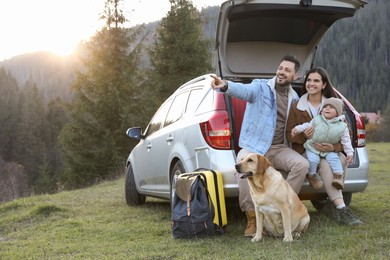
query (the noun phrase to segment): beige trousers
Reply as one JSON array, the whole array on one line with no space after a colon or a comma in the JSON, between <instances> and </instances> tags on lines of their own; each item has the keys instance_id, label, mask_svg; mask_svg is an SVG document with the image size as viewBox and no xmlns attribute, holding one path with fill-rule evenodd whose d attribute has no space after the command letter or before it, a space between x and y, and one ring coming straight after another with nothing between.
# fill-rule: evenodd
<instances>
[{"instance_id":1,"label":"beige trousers","mask_svg":"<svg viewBox=\"0 0 390 260\"><path fill-rule=\"evenodd\" d=\"M323 183L326 192L330 200L333 201L336 199L343 198L342 191L337 189L333 186L332 185L333 176L334 176L332 171L327 161L323 158L321 158L319 166L319 171L318 171ZM344 171L344 178L346 173L347 165L346 158L343 153L339 153L339 157Z\"/></svg>"},{"instance_id":2,"label":"beige trousers","mask_svg":"<svg viewBox=\"0 0 390 260\"><path fill-rule=\"evenodd\" d=\"M285 145L281 144L282 145L272 145L265 155L271 162L273 167L279 171L288 172L287 178L286 180L290 185L294 191L298 194L306 176L309 168L309 164L306 158L292 149ZM254 211L254 205L251 198L249 185L247 179L238 179L239 193L239 204L242 211ZM249 153L252 153L245 149L241 149L237 156L237 162L238 162Z\"/></svg>"}]
</instances>

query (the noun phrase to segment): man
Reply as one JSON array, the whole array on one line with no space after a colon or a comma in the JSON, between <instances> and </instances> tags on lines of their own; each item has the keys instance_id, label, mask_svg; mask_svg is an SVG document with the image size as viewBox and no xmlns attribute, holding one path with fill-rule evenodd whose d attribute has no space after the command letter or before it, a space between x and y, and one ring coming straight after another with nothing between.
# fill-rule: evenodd
<instances>
[{"instance_id":1,"label":"man","mask_svg":"<svg viewBox=\"0 0 390 260\"><path fill-rule=\"evenodd\" d=\"M282 60L276 72L276 76L271 79L255 79L250 84L237 83L230 81L225 81L215 75L211 85L214 90L225 92L227 94L247 101L247 104L241 129L239 141L239 146L242 148L237 155L237 163L248 153L258 153L267 157L271 162L274 168L288 173L287 181L295 192L298 194L308 172L309 164L306 158L305 158L290 148L285 137L285 126L287 121L287 117L291 104L298 100L298 96L291 86L291 82L295 80L299 77L298 71L300 66L300 63L295 56L286 55ZM256 219L254 209L254 205L251 198L249 186L247 180L238 178L239 192L239 202L241 210L245 212L247 217L247 226L245 232L245 236L253 236L256 232Z\"/></svg>"}]
</instances>

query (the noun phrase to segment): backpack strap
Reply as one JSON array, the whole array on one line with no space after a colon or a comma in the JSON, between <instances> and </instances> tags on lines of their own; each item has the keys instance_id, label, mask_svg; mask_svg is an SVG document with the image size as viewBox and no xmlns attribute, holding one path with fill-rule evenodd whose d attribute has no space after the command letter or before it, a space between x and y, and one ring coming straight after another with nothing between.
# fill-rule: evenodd
<instances>
[{"instance_id":1,"label":"backpack strap","mask_svg":"<svg viewBox=\"0 0 390 260\"><path fill-rule=\"evenodd\" d=\"M191 209L190 204L191 198L191 194L190 191L187 195L187 216L190 216L191 214Z\"/></svg>"}]
</instances>

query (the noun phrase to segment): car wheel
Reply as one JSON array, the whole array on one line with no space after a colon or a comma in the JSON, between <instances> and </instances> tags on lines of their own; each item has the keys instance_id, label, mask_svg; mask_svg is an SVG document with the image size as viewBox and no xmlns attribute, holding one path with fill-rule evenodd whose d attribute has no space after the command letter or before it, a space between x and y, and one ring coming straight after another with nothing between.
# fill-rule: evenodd
<instances>
[{"instance_id":1,"label":"car wheel","mask_svg":"<svg viewBox=\"0 0 390 260\"><path fill-rule=\"evenodd\" d=\"M175 186L176 180L178 175L185 172L185 170L181 161L177 161L172 169L170 173L170 181L171 179L170 186L170 200L172 206L173 204L173 199L175 192Z\"/></svg>"},{"instance_id":2,"label":"car wheel","mask_svg":"<svg viewBox=\"0 0 390 260\"><path fill-rule=\"evenodd\" d=\"M343 195L344 203L347 205L345 206L349 206L352 200L352 193L343 193Z\"/></svg>"},{"instance_id":3,"label":"car wheel","mask_svg":"<svg viewBox=\"0 0 390 260\"><path fill-rule=\"evenodd\" d=\"M325 205L328 200L328 199L324 200L311 200L311 202L313 206L317 211L321 211Z\"/></svg>"},{"instance_id":4,"label":"car wheel","mask_svg":"<svg viewBox=\"0 0 390 260\"><path fill-rule=\"evenodd\" d=\"M146 199L147 198L143 195L139 194L136 188L135 182L134 175L131 165L129 165L127 169L126 175L125 178L125 197L127 205L132 206L141 205L145 203Z\"/></svg>"}]
</instances>

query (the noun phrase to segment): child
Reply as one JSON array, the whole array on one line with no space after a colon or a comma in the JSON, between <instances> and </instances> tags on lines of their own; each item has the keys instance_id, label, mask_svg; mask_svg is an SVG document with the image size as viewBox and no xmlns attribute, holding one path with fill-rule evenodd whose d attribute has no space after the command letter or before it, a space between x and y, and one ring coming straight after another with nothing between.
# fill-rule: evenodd
<instances>
[{"instance_id":1,"label":"child","mask_svg":"<svg viewBox=\"0 0 390 260\"><path fill-rule=\"evenodd\" d=\"M312 121L297 126L291 131L292 136L302 132L309 127L314 126L315 130L312 138L307 140L304 144L308 160L310 165L308 178L315 177L318 165L320 161L320 157L324 157L328 162L334 174L334 178L331 184L338 189L344 189L344 178L342 165L337 152L318 152L313 146L314 143L328 143L335 144L341 141L344 151L348 157L346 159L348 164L351 164L353 159L353 149L347 125L344 121L345 117L343 114L343 104L341 99L335 98L329 98L324 102L322 110L320 114L313 117Z\"/></svg>"}]
</instances>

